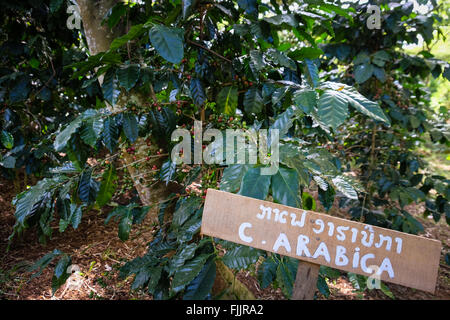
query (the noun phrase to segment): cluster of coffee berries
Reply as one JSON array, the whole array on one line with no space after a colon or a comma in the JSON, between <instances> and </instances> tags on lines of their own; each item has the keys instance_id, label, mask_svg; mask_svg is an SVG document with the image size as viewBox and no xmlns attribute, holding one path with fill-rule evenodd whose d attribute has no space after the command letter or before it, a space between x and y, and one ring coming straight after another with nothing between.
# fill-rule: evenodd
<instances>
[{"instance_id":1,"label":"cluster of coffee berries","mask_svg":"<svg viewBox=\"0 0 450 320\"><path fill-rule=\"evenodd\" d=\"M238 86L240 83L240 87L247 88L252 86L253 84L253 82L247 80L246 76L244 75L241 77L238 76L240 75L235 75L234 79L237 83L238 81Z\"/></svg>"},{"instance_id":2,"label":"cluster of coffee berries","mask_svg":"<svg viewBox=\"0 0 450 320\"><path fill-rule=\"evenodd\" d=\"M185 192L189 195L194 194L192 195L201 196L203 193L201 189L201 185L197 183L192 183L192 184L185 188Z\"/></svg>"},{"instance_id":3,"label":"cluster of coffee berries","mask_svg":"<svg viewBox=\"0 0 450 320\"><path fill-rule=\"evenodd\" d=\"M230 116L223 114L211 114L208 119L210 122L218 124L217 125L218 129L235 128L242 128L242 123L240 118L234 116Z\"/></svg>"},{"instance_id":4,"label":"cluster of coffee berries","mask_svg":"<svg viewBox=\"0 0 450 320\"><path fill-rule=\"evenodd\" d=\"M159 111L163 110L162 109L161 105L157 102L154 102L152 105L152 107L158 110Z\"/></svg>"},{"instance_id":5,"label":"cluster of coffee berries","mask_svg":"<svg viewBox=\"0 0 450 320\"><path fill-rule=\"evenodd\" d=\"M372 98L375 100L379 99L382 93L382 89L380 88L378 88L374 97Z\"/></svg>"},{"instance_id":6,"label":"cluster of coffee berries","mask_svg":"<svg viewBox=\"0 0 450 320\"><path fill-rule=\"evenodd\" d=\"M126 110L131 110L134 114L138 114L141 111L142 107L137 105L133 103L128 103L126 107L128 109Z\"/></svg>"},{"instance_id":7,"label":"cluster of coffee berries","mask_svg":"<svg viewBox=\"0 0 450 320\"><path fill-rule=\"evenodd\" d=\"M188 101L178 100L174 103L176 103L176 109L177 107L176 113L179 115L181 115L182 111L181 109L184 103L188 103L186 102Z\"/></svg>"}]
</instances>

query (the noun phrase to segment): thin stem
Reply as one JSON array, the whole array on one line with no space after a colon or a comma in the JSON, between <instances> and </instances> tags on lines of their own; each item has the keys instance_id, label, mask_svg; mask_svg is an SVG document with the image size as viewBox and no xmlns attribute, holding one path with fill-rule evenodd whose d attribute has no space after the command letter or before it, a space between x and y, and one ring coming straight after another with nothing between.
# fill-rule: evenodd
<instances>
[{"instance_id":1,"label":"thin stem","mask_svg":"<svg viewBox=\"0 0 450 320\"><path fill-rule=\"evenodd\" d=\"M232 63L232 61L216 52L200 44L190 40L187 40L187 42L191 44L201 48L209 52L230 63Z\"/></svg>"}]
</instances>

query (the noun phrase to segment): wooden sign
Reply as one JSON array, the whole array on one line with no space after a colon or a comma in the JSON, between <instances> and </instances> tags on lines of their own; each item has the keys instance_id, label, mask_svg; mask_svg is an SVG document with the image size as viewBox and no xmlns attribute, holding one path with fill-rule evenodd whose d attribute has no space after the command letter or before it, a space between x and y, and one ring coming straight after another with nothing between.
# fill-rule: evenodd
<instances>
[{"instance_id":1,"label":"wooden sign","mask_svg":"<svg viewBox=\"0 0 450 320\"><path fill-rule=\"evenodd\" d=\"M396 231L347 220L328 215L282 205L217 190L209 189L206 197L201 230L203 234L291 257L309 262L363 275L374 277L386 281L434 293L436 284L441 247L440 241L425 238Z\"/></svg>"}]
</instances>

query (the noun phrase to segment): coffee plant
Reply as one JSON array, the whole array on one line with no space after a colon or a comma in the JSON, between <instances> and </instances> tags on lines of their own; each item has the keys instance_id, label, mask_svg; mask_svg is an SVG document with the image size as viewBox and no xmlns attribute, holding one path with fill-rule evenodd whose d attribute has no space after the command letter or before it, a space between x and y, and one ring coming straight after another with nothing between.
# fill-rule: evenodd
<instances>
[{"instance_id":1,"label":"coffee plant","mask_svg":"<svg viewBox=\"0 0 450 320\"><path fill-rule=\"evenodd\" d=\"M449 144L447 108L442 107L439 114L429 106L429 94L425 85L428 76L449 78L449 64L435 59L426 49L414 57L401 51L402 45L416 42L419 34L427 45L434 39L435 24L441 18L436 14L421 15L413 11L412 4L395 1L381 5L382 29L367 29L367 6L320 0L292 1L227 0L217 1L164 0L152 1L78 0L74 16L67 15L67 8L74 4L61 0L29 1L17 3L2 1L0 52L0 102L2 106L1 142L2 148L0 165L5 176L15 180L20 173L38 181L14 198L16 223L10 241L30 228L36 229L42 242L52 237L54 224L62 232L83 223L83 211L105 208L116 193L120 170L129 170L137 195L129 204L116 207L105 218L105 223L118 222L118 237L126 242L134 225L149 220L155 224L156 230L145 255L127 262L119 271L122 278L135 275L132 289L143 289L156 299L211 299L227 293L213 294L211 290L220 270L257 268L257 277L262 288L275 284L287 297L291 296L298 260L200 235L203 206L208 187L309 210L318 210L313 193L317 189L319 202L328 213L335 203L348 208L349 218L410 233L423 232L423 227L404 207L413 202L425 202L425 215L432 215L437 222L443 216L450 222L449 181L426 170L426 164L416 151L427 133L435 143ZM260 174L265 163L226 165L225 158L217 157L214 164L175 164L169 156L174 145L170 135L176 128L186 128L194 134L194 120L202 121L203 128L231 129L278 129L280 133L279 168L273 176ZM72 262L68 255L57 250L38 261L31 270L41 270L59 257L52 285L54 291L68 278L64 271ZM329 291L325 278L337 278L340 272L322 266L317 286L320 292L328 297ZM67 28L67 19L78 19L83 23L80 30ZM430 13L438 5L429 1Z\"/></svg>"},{"instance_id":2,"label":"coffee plant","mask_svg":"<svg viewBox=\"0 0 450 320\"><path fill-rule=\"evenodd\" d=\"M360 170L360 179L365 185L365 192L359 193L359 201L353 203L343 202L353 217L369 223L406 232L416 233L424 229L407 211L405 206L413 202L425 202L424 216L432 215L437 223L442 215L450 224L450 191L448 179L426 170L426 164L417 151L417 147L427 133L433 142L449 145L448 111L445 105L437 110L430 109L430 97L425 84L428 77L439 77L442 73L448 80L450 71L448 63L435 59L431 53L424 49L433 42L433 22L441 19L431 11L426 15L413 13L413 3L382 5L382 19L385 23L385 28L375 33L365 28L365 14L354 15L350 28L345 28L342 21L334 28L336 36L321 47L324 51L326 59L322 60L328 79L339 79L350 85L356 86L366 97L379 102L391 121L391 128L385 128L364 119L358 120L358 125L350 125L341 132L342 147L339 152L345 157L354 161L354 166ZM403 43L416 43L419 35L423 38L424 50L415 56L408 55L400 50ZM367 4L355 6L355 12L367 12ZM336 72L340 65L342 71Z\"/></svg>"}]
</instances>

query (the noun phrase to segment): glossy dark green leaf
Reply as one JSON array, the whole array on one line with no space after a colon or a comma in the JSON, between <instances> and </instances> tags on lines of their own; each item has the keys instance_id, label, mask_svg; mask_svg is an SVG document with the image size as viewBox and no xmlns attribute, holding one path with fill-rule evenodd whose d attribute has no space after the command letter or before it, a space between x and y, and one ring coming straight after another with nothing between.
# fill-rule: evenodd
<instances>
[{"instance_id":1,"label":"glossy dark green leaf","mask_svg":"<svg viewBox=\"0 0 450 320\"><path fill-rule=\"evenodd\" d=\"M326 190L328 189L328 185L327 183L322 177L314 175L313 178L313 179L321 190Z\"/></svg>"},{"instance_id":2,"label":"glossy dark green leaf","mask_svg":"<svg viewBox=\"0 0 450 320\"><path fill-rule=\"evenodd\" d=\"M79 180L78 189L78 195L79 197L83 202L90 203L95 201L98 190L98 184L92 177L92 168L89 168L84 170Z\"/></svg>"},{"instance_id":3,"label":"glossy dark green leaf","mask_svg":"<svg viewBox=\"0 0 450 320\"><path fill-rule=\"evenodd\" d=\"M109 29L110 28L114 28L119 22L121 18L121 17L125 15L127 11L127 8L123 3L119 2L108 12L109 15L107 20Z\"/></svg>"},{"instance_id":4,"label":"glossy dark green leaf","mask_svg":"<svg viewBox=\"0 0 450 320\"><path fill-rule=\"evenodd\" d=\"M152 268L149 272L150 274L150 278L148 284L148 291L149 293L154 295L161 277L163 269L162 267L154 267L156 268Z\"/></svg>"},{"instance_id":5,"label":"glossy dark green leaf","mask_svg":"<svg viewBox=\"0 0 450 320\"><path fill-rule=\"evenodd\" d=\"M257 0L238 0L237 2L240 8L242 8L245 12L247 14L252 16L257 17L258 9L258 4Z\"/></svg>"},{"instance_id":6,"label":"glossy dark green leaf","mask_svg":"<svg viewBox=\"0 0 450 320\"><path fill-rule=\"evenodd\" d=\"M174 212L173 217L172 223L175 228L181 227L190 217L196 213L201 204L201 199L197 197L192 197L180 200L181 202L177 210Z\"/></svg>"},{"instance_id":7,"label":"glossy dark green leaf","mask_svg":"<svg viewBox=\"0 0 450 320\"><path fill-rule=\"evenodd\" d=\"M82 210L81 206L76 206L74 203L75 208L71 209L73 208L70 209L74 211L71 214L71 221L70 221L74 229L77 229L81 221L82 217Z\"/></svg>"},{"instance_id":8,"label":"glossy dark green leaf","mask_svg":"<svg viewBox=\"0 0 450 320\"><path fill-rule=\"evenodd\" d=\"M3 158L1 162L0 160L0 166L1 166L5 168L11 169L15 168L16 162L16 158L12 156L7 156Z\"/></svg>"},{"instance_id":9,"label":"glossy dark green leaf","mask_svg":"<svg viewBox=\"0 0 450 320\"><path fill-rule=\"evenodd\" d=\"M58 278L54 275L53 274L52 281L52 294L54 295L59 288L66 282L69 276L69 274L64 274L59 278Z\"/></svg>"},{"instance_id":10,"label":"glossy dark green leaf","mask_svg":"<svg viewBox=\"0 0 450 320\"><path fill-rule=\"evenodd\" d=\"M249 65L255 75L255 77L258 73L259 72L266 67L266 63L264 60L262 52L257 50L251 50L249 54L250 58Z\"/></svg>"},{"instance_id":11,"label":"glossy dark green leaf","mask_svg":"<svg viewBox=\"0 0 450 320\"><path fill-rule=\"evenodd\" d=\"M354 13L355 9L351 7L344 7L332 4L322 2L321 4L320 2L319 8L325 11L330 12L335 12L335 13L348 19L351 21L353 21L353 17L351 16L349 12L353 11Z\"/></svg>"},{"instance_id":12,"label":"glossy dark green leaf","mask_svg":"<svg viewBox=\"0 0 450 320\"><path fill-rule=\"evenodd\" d=\"M113 117L109 117L104 120L103 136L102 138L103 142L110 152L113 152L116 147L118 143L119 135L119 128L114 118Z\"/></svg>"},{"instance_id":13,"label":"glossy dark green leaf","mask_svg":"<svg viewBox=\"0 0 450 320\"><path fill-rule=\"evenodd\" d=\"M376 67L374 67L373 72L373 74L380 82L385 83L386 81L386 74L384 69Z\"/></svg>"},{"instance_id":14,"label":"glossy dark green leaf","mask_svg":"<svg viewBox=\"0 0 450 320\"><path fill-rule=\"evenodd\" d=\"M258 268L258 278L261 288L266 288L273 282L276 277L277 267L278 269L278 263L272 258L268 257L268 258L264 260Z\"/></svg>"},{"instance_id":15,"label":"glossy dark green leaf","mask_svg":"<svg viewBox=\"0 0 450 320\"><path fill-rule=\"evenodd\" d=\"M193 280L194 280L203 268L207 260L212 254L202 254L195 257L187 262L176 272L172 281L172 291L176 293L182 290Z\"/></svg>"},{"instance_id":16,"label":"glossy dark green leaf","mask_svg":"<svg viewBox=\"0 0 450 320\"><path fill-rule=\"evenodd\" d=\"M327 283L326 282L325 278L319 276L317 282L317 287L320 293L326 297L328 298L330 294L330 291Z\"/></svg>"},{"instance_id":17,"label":"glossy dark green leaf","mask_svg":"<svg viewBox=\"0 0 450 320\"><path fill-rule=\"evenodd\" d=\"M289 91L290 87L289 86L285 86L280 88L274 89L274 90L271 94L270 92L271 96L272 94L271 101L273 105L279 104Z\"/></svg>"},{"instance_id":18,"label":"glossy dark green leaf","mask_svg":"<svg viewBox=\"0 0 450 320\"><path fill-rule=\"evenodd\" d=\"M195 235L199 233L202 221L201 222L202 214L202 209L198 210L184 223L182 227L178 229L178 233L179 235L178 239L180 243L187 243L192 240Z\"/></svg>"},{"instance_id":19,"label":"glossy dark green leaf","mask_svg":"<svg viewBox=\"0 0 450 320\"><path fill-rule=\"evenodd\" d=\"M262 110L263 104L263 100L260 93L259 89L255 86L253 86L249 89L248 89L244 96L244 103L243 101L245 111L249 114L255 113L256 114L260 113Z\"/></svg>"},{"instance_id":20,"label":"glossy dark green leaf","mask_svg":"<svg viewBox=\"0 0 450 320\"><path fill-rule=\"evenodd\" d=\"M325 124L336 130L340 125L344 123L348 116L348 103L344 95L338 91L334 90L326 90L320 97L318 101L318 115L320 120Z\"/></svg>"},{"instance_id":21,"label":"glossy dark green leaf","mask_svg":"<svg viewBox=\"0 0 450 320\"><path fill-rule=\"evenodd\" d=\"M116 77L116 73L114 69L110 68L105 74L102 86L103 95L106 100L113 106L117 103L118 98L120 94L119 86L119 82L117 78Z\"/></svg>"},{"instance_id":22,"label":"glossy dark green leaf","mask_svg":"<svg viewBox=\"0 0 450 320\"><path fill-rule=\"evenodd\" d=\"M160 179L166 183L166 186L169 182L169 181L173 180L176 170L176 163L171 161L169 158L168 160L164 162L161 168L160 175Z\"/></svg>"},{"instance_id":23,"label":"glossy dark green leaf","mask_svg":"<svg viewBox=\"0 0 450 320\"><path fill-rule=\"evenodd\" d=\"M272 190L272 195L275 202L292 207L301 208L301 201L299 197L299 182L298 175L296 170L287 168L279 167L278 172L272 176L271 186Z\"/></svg>"},{"instance_id":24,"label":"glossy dark green leaf","mask_svg":"<svg viewBox=\"0 0 450 320\"><path fill-rule=\"evenodd\" d=\"M309 185L310 181L310 177L309 172L307 168L304 164L305 164L303 160L298 157L286 156L286 158L281 162L284 164L289 167L294 169L297 171L299 180L299 184L304 187L310 186ZM280 155L283 156L283 154Z\"/></svg>"},{"instance_id":25,"label":"glossy dark green leaf","mask_svg":"<svg viewBox=\"0 0 450 320\"><path fill-rule=\"evenodd\" d=\"M136 38L144 32L143 24L139 24L131 27L127 34L123 36L114 39L111 44L110 46L110 50L112 51L117 49L124 45L130 41Z\"/></svg>"},{"instance_id":26,"label":"glossy dark green leaf","mask_svg":"<svg viewBox=\"0 0 450 320\"><path fill-rule=\"evenodd\" d=\"M239 193L240 195L254 198L262 200L265 200L268 194L269 189L271 180L271 175L261 175L261 168L250 168L245 174L242 180L240 189Z\"/></svg>"},{"instance_id":27,"label":"glossy dark green leaf","mask_svg":"<svg viewBox=\"0 0 450 320\"><path fill-rule=\"evenodd\" d=\"M38 270L31 276L31 280L32 279L40 275L45 268L57 257L63 254L60 250L56 249L53 250L53 251L46 254L42 257L39 259L27 269L27 272L32 272Z\"/></svg>"},{"instance_id":28,"label":"glossy dark green leaf","mask_svg":"<svg viewBox=\"0 0 450 320\"><path fill-rule=\"evenodd\" d=\"M238 245L232 249L227 251L223 257L224 264L230 268L239 270L242 269L247 269L249 266L257 261L261 255L261 252L253 247Z\"/></svg>"},{"instance_id":29,"label":"glossy dark green leaf","mask_svg":"<svg viewBox=\"0 0 450 320\"><path fill-rule=\"evenodd\" d=\"M292 27L297 27L300 23L297 19L295 15L291 14L279 14L281 15L277 15L263 18L265 19L263 20L274 25L279 25L286 24Z\"/></svg>"},{"instance_id":30,"label":"glossy dark green leaf","mask_svg":"<svg viewBox=\"0 0 450 320\"><path fill-rule=\"evenodd\" d=\"M276 279L278 284L281 288L284 295L289 299L292 295L293 286L295 281L297 268L298 264L298 259L295 263L292 258L284 257L282 263L279 263L277 268L276 275Z\"/></svg>"},{"instance_id":31,"label":"glossy dark green leaf","mask_svg":"<svg viewBox=\"0 0 450 320\"><path fill-rule=\"evenodd\" d=\"M335 193L334 189L330 186L328 185L327 189L325 191L320 188L318 190L318 197L320 201L324 207L327 213L330 210L333 204L334 200Z\"/></svg>"},{"instance_id":32,"label":"glossy dark green leaf","mask_svg":"<svg viewBox=\"0 0 450 320\"><path fill-rule=\"evenodd\" d=\"M284 137L292 126L296 115L298 114L298 110L294 107L289 107L288 109L276 117L273 124L271 125L270 130L276 129L279 130L279 136L280 138Z\"/></svg>"},{"instance_id":33,"label":"glossy dark green leaf","mask_svg":"<svg viewBox=\"0 0 450 320\"><path fill-rule=\"evenodd\" d=\"M176 64L180 63L183 58L184 53L183 44L184 31L181 29L171 28L161 25L154 25L149 32L150 40L153 46L156 50L163 58L169 62Z\"/></svg>"},{"instance_id":34,"label":"glossy dark green leaf","mask_svg":"<svg viewBox=\"0 0 450 320\"><path fill-rule=\"evenodd\" d=\"M409 116L409 121L410 123L412 128L418 128L420 126L421 122L416 116L412 115Z\"/></svg>"},{"instance_id":35,"label":"glossy dark green leaf","mask_svg":"<svg viewBox=\"0 0 450 320\"><path fill-rule=\"evenodd\" d=\"M38 210L39 210L41 204L43 200L54 192L56 187L57 186L68 180L68 178L63 176L57 176L53 178L45 178L39 181L38 183L27 190L19 194L14 198L13 203L16 208L15 215L16 219L19 224L23 224L27 218Z\"/></svg>"},{"instance_id":36,"label":"glossy dark green leaf","mask_svg":"<svg viewBox=\"0 0 450 320\"><path fill-rule=\"evenodd\" d=\"M11 103L15 103L23 101L27 99L30 91L29 81L28 77L22 77L22 78L10 91L9 95L9 99Z\"/></svg>"},{"instance_id":37,"label":"glossy dark green leaf","mask_svg":"<svg viewBox=\"0 0 450 320\"><path fill-rule=\"evenodd\" d=\"M117 186L116 182L118 178L115 169L113 165L112 165L107 169L106 169L102 176L102 179L99 192L98 192L96 201L99 206L101 207L105 205L109 202L113 195L115 191Z\"/></svg>"},{"instance_id":38,"label":"glossy dark green leaf","mask_svg":"<svg viewBox=\"0 0 450 320\"><path fill-rule=\"evenodd\" d=\"M174 112L170 108L166 107L162 107L160 111L154 110L149 112L148 117L152 130L156 135L169 138L171 134L176 127L176 116Z\"/></svg>"},{"instance_id":39,"label":"glossy dark green leaf","mask_svg":"<svg viewBox=\"0 0 450 320\"><path fill-rule=\"evenodd\" d=\"M95 147L98 140L101 136L101 135L103 128L103 121L102 117L97 119L91 119L84 121L80 131L80 136L84 143L85 143L91 146L91 147Z\"/></svg>"},{"instance_id":40,"label":"glossy dark green leaf","mask_svg":"<svg viewBox=\"0 0 450 320\"><path fill-rule=\"evenodd\" d=\"M131 230L133 220L133 216L132 215L131 210L122 216L122 217L119 223L118 234L119 238L123 241L125 241L129 239L129 234Z\"/></svg>"},{"instance_id":41,"label":"glossy dark green leaf","mask_svg":"<svg viewBox=\"0 0 450 320\"><path fill-rule=\"evenodd\" d=\"M59 278L66 273L67 273L67 268L70 266L71 262L71 257L66 254L64 254L60 259L57 264L55 268L54 273L57 278Z\"/></svg>"},{"instance_id":42,"label":"glossy dark green leaf","mask_svg":"<svg viewBox=\"0 0 450 320\"><path fill-rule=\"evenodd\" d=\"M192 244L185 245L180 251L175 254L171 260L170 267L172 271L172 273L174 273L183 265L184 265L185 261L190 259L194 257L195 252L198 247L198 243L190 243Z\"/></svg>"},{"instance_id":43,"label":"glossy dark green leaf","mask_svg":"<svg viewBox=\"0 0 450 320\"><path fill-rule=\"evenodd\" d=\"M375 120L380 121L384 123L389 126L390 125L390 121L386 116L383 111L378 104L374 102L369 100L362 95L355 89L347 85L339 83L327 82L323 86L335 90L339 90L345 97L349 104L359 112Z\"/></svg>"},{"instance_id":44,"label":"glossy dark green leaf","mask_svg":"<svg viewBox=\"0 0 450 320\"><path fill-rule=\"evenodd\" d=\"M361 64L365 64L370 63L370 57L368 53L364 51L362 51L357 54L353 61L353 64L356 66Z\"/></svg>"},{"instance_id":45,"label":"glossy dark green leaf","mask_svg":"<svg viewBox=\"0 0 450 320\"><path fill-rule=\"evenodd\" d=\"M229 87L224 87L219 93L217 97L217 103L220 109L223 113L231 116L235 115L238 99L238 91L236 87L234 86L227 86Z\"/></svg>"},{"instance_id":46,"label":"glossy dark green leaf","mask_svg":"<svg viewBox=\"0 0 450 320\"><path fill-rule=\"evenodd\" d=\"M366 277L349 272L347 275L348 275L348 278L352 285L356 290L365 290L366 286L367 286L366 281Z\"/></svg>"},{"instance_id":47,"label":"glossy dark green leaf","mask_svg":"<svg viewBox=\"0 0 450 320\"><path fill-rule=\"evenodd\" d=\"M284 53L276 49L271 48L266 51L266 57L275 63L280 65L280 66L288 68L292 70L296 70L297 66L295 62Z\"/></svg>"},{"instance_id":48,"label":"glossy dark green leaf","mask_svg":"<svg viewBox=\"0 0 450 320\"><path fill-rule=\"evenodd\" d=\"M82 119L81 117L77 117L77 118L66 126L64 130L59 133L56 137L53 146L54 144L55 151L62 151L66 146L69 140L82 124Z\"/></svg>"},{"instance_id":49,"label":"glossy dark green leaf","mask_svg":"<svg viewBox=\"0 0 450 320\"><path fill-rule=\"evenodd\" d=\"M368 63L363 63L365 64L360 64L356 66L354 71L354 75L356 82L360 84L365 82L366 81L372 76L374 71L374 67L372 64Z\"/></svg>"},{"instance_id":50,"label":"glossy dark green leaf","mask_svg":"<svg viewBox=\"0 0 450 320\"><path fill-rule=\"evenodd\" d=\"M245 174L249 168L249 165L241 164L234 164L236 165L231 165L225 168L223 172L222 178L220 184L220 190L231 192L236 192L240 188L242 180Z\"/></svg>"},{"instance_id":51,"label":"glossy dark green leaf","mask_svg":"<svg viewBox=\"0 0 450 320\"><path fill-rule=\"evenodd\" d=\"M137 140L139 128L138 127L138 122L135 114L128 112L123 114L123 130L126 136L130 141L132 143L133 143Z\"/></svg>"},{"instance_id":52,"label":"glossy dark green leaf","mask_svg":"<svg viewBox=\"0 0 450 320\"><path fill-rule=\"evenodd\" d=\"M300 90L295 92L294 97L294 102L297 107L301 108L304 112L308 114L313 111L317 104L317 94L315 90Z\"/></svg>"},{"instance_id":53,"label":"glossy dark green leaf","mask_svg":"<svg viewBox=\"0 0 450 320\"><path fill-rule=\"evenodd\" d=\"M144 286L148 281L152 274L151 273L151 269L143 268L136 274L133 283L131 287L132 290L135 290L139 288Z\"/></svg>"},{"instance_id":54,"label":"glossy dark green leaf","mask_svg":"<svg viewBox=\"0 0 450 320\"><path fill-rule=\"evenodd\" d=\"M108 224L111 219L114 218L116 219L121 217L124 215L128 214L128 212L132 210L130 209L136 206L136 204L130 204L126 206L119 206L112 210L108 215L105 220L105 225Z\"/></svg>"},{"instance_id":55,"label":"glossy dark green leaf","mask_svg":"<svg viewBox=\"0 0 450 320\"><path fill-rule=\"evenodd\" d=\"M337 190L343 193L347 198L354 199L358 199L357 193L352 185L350 184L348 179L344 176L337 176L332 179L333 184Z\"/></svg>"},{"instance_id":56,"label":"glossy dark green leaf","mask_svg":"<svg viewBox=\"0 0 450 320\"><path fill-rule=\"evenodd\" d=\"M118 80L121 86L125 88L128 91L135 86L139 78L140 72L140 65L138 64L129 64L131 65L126 65L119 68L116 70Z\"/></svg>"},{"instance_id":57,"label":"glossy dark green leaf","mask_svg":"<svg viewBox=\"0 0 450 320\"><path fill-rule=\"evenodd\" d=\"M69 225L72 224L73 228L76 229L81 221L82 215L82 211L81 207L73 203L69 203L69 201L66 205L65 202L62 202L62 209L67 211L63 214L62 215L60 211L59 213L61 218L60 217L59 226L59 230L60 232L64 232Z\"/></svg>"},{"instance_id":58,"label":"glossy dark green leaf","mask_svg":"<svg viewBox=\"0 0 450 320\"><path fill-rule=\"evenodd\" d=\"M309 59L305 59L304 61L305 69L305 73L309 83L311 87L317 87L319 84L320 80L317 66L314 61Z\"/></svg>"},{"instance_id":59,"label":"glossy dark green leaf","mask_svg":"<svg viewBox=\"0 0 450 320\"><path fill-rule=\"evenodd\" d=\"M183 296L183 300L204 300L208 295L210 293L215 281L216 275L216 266L214 260L210 258L205 264L199 274L192 281L186 288L185 292Z\"/></svg>"},{"instance_id":60,"label":"glossy dark green leaf","mask_svg":"<svg viewBox=\"0 0 450 320\"><path fill-rule=\"evenodd\" d=\"M382 50L378 51L372 55L372 62L378 66L382 68L385 66L386 62L390 61L392 58L386 51Z\"/></svg>"},{"instance_id":61,"label":"glossy dark green leaf","mask_svg":"<svg viewBox=\"0 0 450 320\"><path fill-rule=\"evenodd\" d=\"M200 79L196 78L195 78L191 80L190 85L190 89L191 95L194 101L197 106L202 106L204 103L206 99L206 94L205 94L203 86Z\"/></svg>"}]
</instances>

